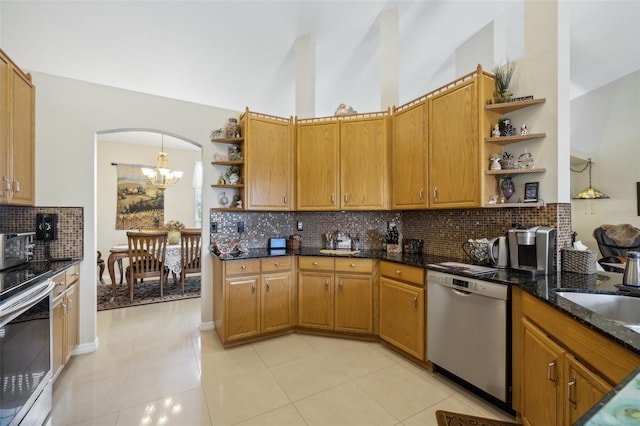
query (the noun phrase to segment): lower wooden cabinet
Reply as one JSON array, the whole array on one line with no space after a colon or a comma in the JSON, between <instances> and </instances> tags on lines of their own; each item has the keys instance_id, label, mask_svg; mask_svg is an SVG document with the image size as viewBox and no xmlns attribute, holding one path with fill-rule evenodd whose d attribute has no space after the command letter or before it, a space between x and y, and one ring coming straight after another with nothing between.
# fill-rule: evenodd
<instances>
[{"instance_id":1,"label":"lower wooden cabinet","mask_svg":"<svg viewBox=\"0 0 640 426\"><path fill-rule=\"evenodd\" d=\"M640 364L640 357L593 331L541 301L517 288L512 288L513 320L514 408L520 415L524 425L572 425L617 384Z\"/></svg>"},{"instance_id":2,"label":"lower wooden cabinet","mask_svg":"<svg viewBox=\"0 0 640 426\"><path fill-rule=\"evenodd\" d=\"M401 350L421 360L425 360L425 308L424 269L390 262L380 261L380 337Z\"/></svg>"},{"instance_id":3,"label":"lower wooden cabinet","mask_svg":"<svg viewBox=\"0 0 640 426\"><path fill-rule=\"evenodd\" d=\"M221 261L214 257L214 319L216 330L223 344L259 336L264 333L286 330L292 326L293 306L292 260L289 256L262 259L248 259Z\"/></svg>"},{"instance_id":4,"label":"lower wooden cabinet","mask_svg":"<svg viewBox=\"0 0 640 426\"><path fill-rule=\"evenodd\" d=\"M75 265L53 277L53 281L57 284L54 290L54 298L52 306L52 359L53 377L56 378L68 361L79 342L78 336L79 318L79 265Z\"/></svg>"},{"instance_id":5,"label":"lower wooden cabinet","mask_svg":"<svg viewBox=\"0 0 640 426\"><path fill-rule=\"evenodd\" d=\"M373 333L373 261L369 259L340 259L306 256L301 256L299 262L298 285L298 326L305 327L368 334Z\"/></svg>"}]
</instances>

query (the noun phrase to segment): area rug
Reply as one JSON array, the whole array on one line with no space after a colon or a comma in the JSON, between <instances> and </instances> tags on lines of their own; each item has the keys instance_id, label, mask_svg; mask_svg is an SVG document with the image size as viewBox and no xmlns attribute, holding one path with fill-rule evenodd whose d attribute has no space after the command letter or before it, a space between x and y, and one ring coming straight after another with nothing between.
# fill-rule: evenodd
<instances>
[{"instance_id":1,"label":"area rug","mask_svg":"<svg viewBox=\"0 0 640 426\"><path fill-rule=\"evenodd\" d=\"M134 287L134 299L131 303L128 288L126 282L116 286L116 296L112 297L112 288L111 284L106 284L98 283L97 288L97 311L164 302L199 297L201 287L200 276L190 276L185 279L185 288L184 295L181 294L181 289L180 282L174 284L172 276L170 276L164 287L164 297L160 298L159 280L146 280L142 283L138 282Z\"/></svg>"}]
</instances>

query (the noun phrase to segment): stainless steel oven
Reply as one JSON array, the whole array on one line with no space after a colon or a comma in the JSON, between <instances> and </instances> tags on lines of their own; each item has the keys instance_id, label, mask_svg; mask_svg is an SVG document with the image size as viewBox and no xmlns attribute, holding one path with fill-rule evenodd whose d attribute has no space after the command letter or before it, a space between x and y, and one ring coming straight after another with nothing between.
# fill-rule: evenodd
<instances>
[{"instance_id":1,"label":"stainless steel oven","mask_svg":"<svg viewBox=\"0 0 640 426\"><path fill-rule=\"evenodd\" d=\"M51 357L52 334L51 315L52 290L54 285L49 272L38 273L31 269L26 268L13 271L0 272L0 426L27 425L41 425L47 418L52 408Z\"/></svg>"}]
</instances>

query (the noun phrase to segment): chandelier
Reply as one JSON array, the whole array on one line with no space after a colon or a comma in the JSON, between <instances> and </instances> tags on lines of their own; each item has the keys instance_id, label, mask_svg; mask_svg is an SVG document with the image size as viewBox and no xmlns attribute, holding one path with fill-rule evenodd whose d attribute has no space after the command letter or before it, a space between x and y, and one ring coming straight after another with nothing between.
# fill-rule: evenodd
<instances>
[{"instance_id":1,"label":"chandelier","mask_svg":"<svg viewBox=\"0 0 640 426\"><path fill-rule=\"evenodd\" d=\"M164 191L167 187L176 183L180 180L183 175L183 171L171 170L168 165L167 153L164 150L164 133L161 136L161 150L158 155L155 168L142 167L141 169L143 174L149 183L157 187L159 190Z\"/></svg>"},{"instance_id":2,"label":"chandelier","mask_svg":"<svg viewBox=\"0 0 640 426\"><path fill-rule=\"evenodd\" d=\"M573 199L605 199L610 197L592 186L591 177L592 160L589 157L586 164L581 170L575 170L572 168L570 168L571 171L580 173L588 168L589 176L589 186L585 189L577 194Z\"/></svg>"}]
</instances>

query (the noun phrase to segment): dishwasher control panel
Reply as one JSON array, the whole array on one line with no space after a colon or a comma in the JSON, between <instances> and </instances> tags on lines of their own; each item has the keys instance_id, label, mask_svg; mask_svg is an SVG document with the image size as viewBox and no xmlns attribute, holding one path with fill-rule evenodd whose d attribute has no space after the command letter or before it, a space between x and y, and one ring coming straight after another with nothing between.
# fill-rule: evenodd
<instances>
[{"instance_id":1,"label":"dishwasher control panel","mask_svg":"<svg viewBox=\"0 0 640 426\"><path fill-rule=\"evenodd\" d=\"M474 293L478 293L488 297L508 299L509 287L504 284L495 283L467 277L429 270L427 273L427 281L429 285L434 284L438 284L465 292Z\"/></svg>"}]
</instances>

